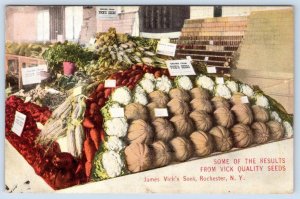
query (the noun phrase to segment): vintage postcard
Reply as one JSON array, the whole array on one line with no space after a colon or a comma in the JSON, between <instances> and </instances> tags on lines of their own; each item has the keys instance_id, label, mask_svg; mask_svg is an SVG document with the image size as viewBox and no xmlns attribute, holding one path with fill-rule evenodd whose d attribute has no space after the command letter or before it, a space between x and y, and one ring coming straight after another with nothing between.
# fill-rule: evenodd
<instances>
[{"instance_id":1,"label":"vintage postcard","mask_svg":"<svg viewBox=\"0 0 300 199\"><path fill-rule=\"evenodd\" d=\"M294 15L292 6L162 6L13 6L7 5L6 10L6 33L5 66L6 79L5 124L5 183L7 192L100 193L198 193L291 194L294 189L293 158L294 70Z\"/></svg>"}]
</instances>

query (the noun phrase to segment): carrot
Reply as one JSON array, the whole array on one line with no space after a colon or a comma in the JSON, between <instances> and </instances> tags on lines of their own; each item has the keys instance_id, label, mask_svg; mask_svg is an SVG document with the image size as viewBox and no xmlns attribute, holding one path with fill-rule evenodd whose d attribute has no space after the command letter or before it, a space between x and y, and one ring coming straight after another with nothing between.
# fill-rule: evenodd
<instances>
[{"instance_id":1,"label":"carrot","mask_svg":"<svg viewBox=\"0 0 300 199\"><path fill-rule=\"evenodd\" d=\"M97 88L96 91L97 93L104 90L104 84L102 83L100 83Z\"/></svg>"},{"instance_id":2,"label":"carrot","mask_svg":"<svg viewBox=\"0 0 300 199\"><path fill-rule=\"evenodd\" d=\"M100 98L98 102L98 105L101 109L102 107L105 103L105 99L104 98Z\"/></svg>"},{"instance_id":3,"label":"carrot","mask_svg":"<svg viewBox=\"0 0 300 199\"><path fill-rule=\"evenodd\" d=\"M89 112L91 116L94 115L95 111L97 108L97 104L96 103L92 103L90 106Z\"/></svg>"},{"instance_id":4,"label":"carrot","mask_svg":"<svg viewBox=\"0 0 300 199\"><path fill-rule=\"evenodd\" d=\"M90 162L92 162L96 151L95 145L94 144L90 137L86 137L88 138L84 141L84 149L87 161Z\"/></svg>"},{"instance_id":5,"label":"carrot","mask_svg":"<svg viewBox=\"0 0 300 199\"><path fill-rule=\"evenodd\" d=\"M92 128L90 131L90 136L97 150L99 149L100 141L101 141L100 139L100 135L98 131L96 130L98 129Z\"/></svg>"},{"instance_id":6,"label":"carrot","mask_svg":"<svg viewBox=\"0 0 300 199\"><path fill-rule=\"evenodd\" d=\"M104 96L104 92L103 91L99 91L96 96L97 96L98 99Z\"/></svg>"},{"instance_id":7,"label":"carrot","mask_svg":"<svg viewBox=\"0 0 300 199\"><path fill-rule=\"evenodd\" d=\"M85 117L83 121L83 126L87 128L94 128L94 125L89 118Z\"/></svg>"},{"instance_id":8,"label":"carrot","mask_svg":"<svg viewBox=\"0 0 300 199\"><path fill-rule=\"evenodd\" d=\"M111 93L111 89L107 88L106 90L105 88L104 94L105 98L108 98L109 97Z\"/></svg>"},{"instance_id":9,"label":"carrot","mask_svg":"<svg viewBox=\"0 0 300 199\"><path fill-rule=\"evenodd\" d=\"M140 74L136 74L134 81L137 81L141 79L143 75L144 74L138 73Z\"/></svg>"},{"instance_id":10,"label":"carrot","mask_svg":"<svg viewBox=\"0 0 300 199\"><path fill-rule=\"evenodd\" d=\"M106 141L105 140L105 133L103 129L100 131L100 137L102 142Z\"/></svg>"},{"instance_id":11,"label":"carrot","mask_svg":"<svg viewBox=\"0 0 300 199\"><path fill-rule=\"evenodd\" d=\"M86 162L85 165L85 172L87 177L90 177L92 166L91 162Z\"/></svg>"}]
</instances>

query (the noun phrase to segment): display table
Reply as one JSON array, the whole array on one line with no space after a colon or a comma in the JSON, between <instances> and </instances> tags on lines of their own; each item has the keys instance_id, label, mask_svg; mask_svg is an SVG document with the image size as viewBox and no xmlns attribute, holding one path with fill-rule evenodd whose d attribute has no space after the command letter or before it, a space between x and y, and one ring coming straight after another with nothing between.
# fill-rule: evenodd
<instances>
[{"instance_id":1,"label":"display table","mask_svg":"<svg viewBox=\"0 0 300 199\"><path fill-rule=\"evenodd\" d=\"M293 138L266 144L241 150L232 150L231 152L219 155L216 153L210 157L190 161L144 172L129 175L103 181L90 183L56 191L58 193L228 193L232 192L237 193L291 193L293 190ZM5 141L5 176L5 183L11 192L54 192L34 171L18 152L11 146L9 142ZM285 186L281 186L284 181ZM222 172L221 167L225 169Z\"/></svg>"}]
</instances>

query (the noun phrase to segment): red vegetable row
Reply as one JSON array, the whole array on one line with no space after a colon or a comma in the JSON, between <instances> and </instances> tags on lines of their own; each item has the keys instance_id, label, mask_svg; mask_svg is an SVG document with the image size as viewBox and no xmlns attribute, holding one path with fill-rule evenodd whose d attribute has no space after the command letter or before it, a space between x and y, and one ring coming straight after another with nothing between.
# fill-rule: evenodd
<instances>
[{"instance_id":1,"label":"red vegetable row","mask_svg":"<svg viewBox=\"0 0 300 199\"><path fill-rule=\"evenodd\" d=\"M80 183L86 182L86 179L82 169L79 168L80 166L79 162L75 160L71 154L61 152L58 144L54 143L48 148L39 145L35 142L40 132L36 125L36 121L44 124L51 115L51 111L47 108L43 108L31 103L24 103L23 100L14 96L10 96L6 101L6 117L5 134L6 138L34 169L37 175L41 176L52 188L57 189L65 188ZM23 132L20 136L11 131L16 111L18 111L26 115L26 120Z\"/></svg>"}]
</instances>

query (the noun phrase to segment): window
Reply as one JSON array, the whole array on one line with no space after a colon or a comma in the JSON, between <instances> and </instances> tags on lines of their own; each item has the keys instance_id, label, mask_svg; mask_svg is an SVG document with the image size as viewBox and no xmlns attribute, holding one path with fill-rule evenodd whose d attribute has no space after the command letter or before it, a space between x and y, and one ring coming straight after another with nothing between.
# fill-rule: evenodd
<instances>
[{"instance_id":1,"label":"window","mask_svg":"<svg viewBox=\"0 0 300 199\"><path fill-rule=\"evenodd\" d=\"M140 25L141 32L158 33L175 32L180 31L183 26L184 22L184 20L189 18L190 16L190 10L189 6L141 6L139 11Z\"/></svg>"},{"instance_id":2,"label":"window","mask_svg":"<svg viewBox=\"0 0 300 199\"><path fill-rule=\"evenodd\" d=\"M65 8L65 38L70 41L75 41L79 39L81 28L83 20L83 7L81 6L69 6Z\"/></svg>"},{"instance_id":3,"label":"window","mask_svg":"<svg viewBox=\"0 0 300 199\"><path fill-rule=\"evenodd\" d=\"M222 17L222 6L214 6L214 17Z\"/></svg>"},{"instance_id":4,"label":"window","mask_svg":"<svg viewBox=\"0 0 300 199\"><path fill-rule=\"evenodd\" d=\"M64 35L64 6L51 6L49 10L50 18L50 39L52 40L56 40L58 39L58 35Z\"/></svg>"},{"instance_id":5,"label":"window","mask_svg":"<svg viewBox=\"0 0 300 199\"><path fill-rule=\"evenodd\" d=\"M49 41L50 37L49 26L49 10L40 10L42 11L38 11L37 20L37 40L40 41Z\"/></svg>"}]
</instances>

